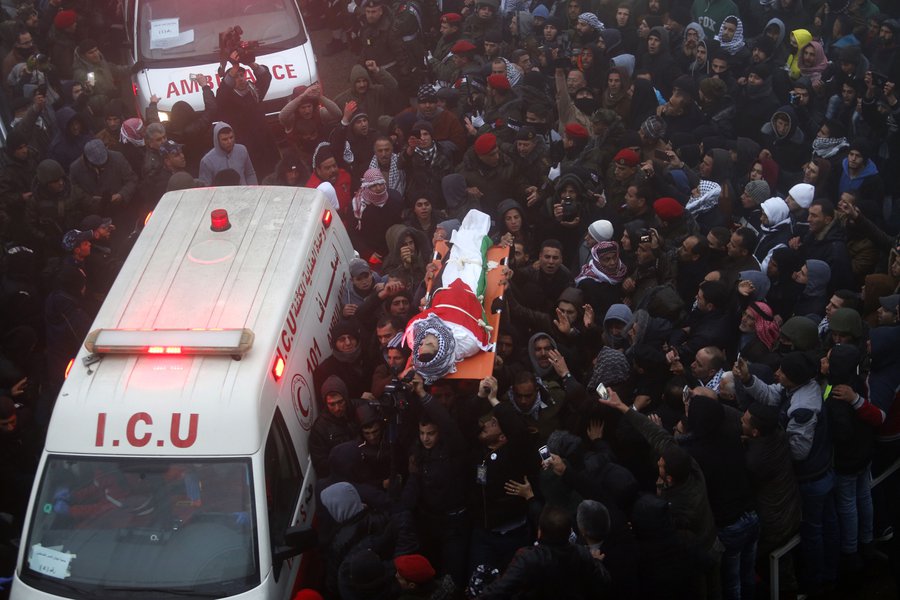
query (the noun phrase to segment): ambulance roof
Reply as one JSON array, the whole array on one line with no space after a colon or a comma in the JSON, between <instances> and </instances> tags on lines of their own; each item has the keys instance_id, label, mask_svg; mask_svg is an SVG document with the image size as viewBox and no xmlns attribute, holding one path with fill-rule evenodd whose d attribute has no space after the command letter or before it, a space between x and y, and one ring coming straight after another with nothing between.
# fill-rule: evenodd
<instances>
[{"instance_id":1,"label":"ambulance roof","mask_svg":"<svg viewBox=\"0 0 900 600\"><path fill-rule=\"evenodd\" d=\"M305 315L336 301L342 271L347 269L349 241L336 217L329 228L322 219L328 209L324 195L312 189L279 187L222 187L169 192L162 198L124 265L91 329L250 329L254 335L253 347L239 360L229 356L177 356L142 354L104 354L99 362L86 366L82 360L90 353L82 347L56 403L45 448L51 452L144 455L250 455L260 448L267 434L279 389L272 372L278 348L284 349L285 317L295 314L298 327ZM215 209L226 209L231 225L227 231L212 232L210 212Z\"/></svg>"}]
</instances>

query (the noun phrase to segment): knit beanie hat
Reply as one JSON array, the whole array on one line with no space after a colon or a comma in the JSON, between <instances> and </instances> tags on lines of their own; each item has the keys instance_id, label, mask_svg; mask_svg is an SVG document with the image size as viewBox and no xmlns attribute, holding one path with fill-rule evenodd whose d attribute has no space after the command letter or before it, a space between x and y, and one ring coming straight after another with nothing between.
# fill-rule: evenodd
<instances>
[{"instance_id":1,"label":"knit beanie hat","mask_svg":"<svg viewBox=\"0 0 900 600\"><path fill-rule=\"evenodd\" d=\"M770 197L770 191L768 183L763 180L754 180L748 182L745 186L744 191L753 201L755 204L760 205Z\"/></svg>"},{"instance_id":2,"label":"knit beanie hat","mask_svg":"<svg viewBox=\"0 0 900 600\"><path fill-rule=\"evenodd\" d=\"M348 388L341 378L335 375L331 375L322 383L320 394L320 398L324 401L329 394L340 394L345 399L349 399Z\"/></svg>"},{"instance_id":3,"label":"knit beanie hat","mask_svg":"<svg viewBox=\"0 0 900 600\"><path fill-rule=\"evenodd\" d=\"M646 137L657 140L665 137L667 129L667 125L665 121L656 115L651 115L644 121L640 127L640 132Z\"/></svg>"},{"instance_id":4,"label":"knit beanie hat","mask_svg":"<svg viewBox=\"0 0 900 600\"><path fill-rule=\"evenodd\" d=\"M602 241L607 241L611 240L614 234L614 230L611 222L604 220L597 220L590 224L588 228L588 231L592 238L599 242Z\"/></svg>"},{"instance_id":5,"label":"knit beanie hat","mask_svg":"<svg viewBox=\"0 0 900 600\"><path fill-rule=\"evenodd\" d=\"M814 199L815 189L811 184L799 183L790 188L789 194L798 205L807 210Z\"/></svg>"}]
</instances>

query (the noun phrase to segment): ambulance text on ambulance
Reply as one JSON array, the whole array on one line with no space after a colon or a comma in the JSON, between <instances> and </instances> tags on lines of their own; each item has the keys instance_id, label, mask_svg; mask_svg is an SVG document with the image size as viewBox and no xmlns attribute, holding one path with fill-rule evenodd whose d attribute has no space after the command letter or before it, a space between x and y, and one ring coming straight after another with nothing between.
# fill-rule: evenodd
<instances>
[{"instance_id":1,"label":"ambulance text on ambulance","mask_svg":"<svg viewBox=\"0 0 900 600\"><path fill-rule=\"evenodd\" d=\"M187 79L182 79L178 81L173 81L168 84L166 92L166 98L177 97L201 92L200 82ZM277 64L270 67L273 79L277 80L294 79L300 79L295 68L294 64ZM213 76L205 75L214 92L220 86L223 78L218 73ZM252 71L248 69L246 72L247 79L255 82L255 77Z\"/></svg>"}]
</instances>

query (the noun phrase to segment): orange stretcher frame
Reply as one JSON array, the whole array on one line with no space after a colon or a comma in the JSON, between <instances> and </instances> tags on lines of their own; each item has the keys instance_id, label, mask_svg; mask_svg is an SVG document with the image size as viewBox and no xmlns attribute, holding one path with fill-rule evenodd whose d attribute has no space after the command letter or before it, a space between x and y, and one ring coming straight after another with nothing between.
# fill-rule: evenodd
<instances>
[{"instance_id":1,"label":"orange stretcher frame","mask_svg":"<svg viewBox=\"0 0 900 600\"><path fill-rule=\"evenodd\" d=\"M499 306L502 302L505 289L502 275L503 267L508 263L510 247L495 245L487 249L485 261L499 264L498 266L487 270L483 303L487 323L493 328L490 333L490 343L495 344L499 335L500 310ZM495 351L483 351L456 364L456 372L446 375L444 379L472 379L479 380L492 375L495 361ZM435 250L432 262L437 268L438 273L443 265L443 259L449 251L449 247L446 241L437 241L435 245ZM430 297L434 280L433 275L427 279L427 292Z\"/></svg>"}]
</instances>

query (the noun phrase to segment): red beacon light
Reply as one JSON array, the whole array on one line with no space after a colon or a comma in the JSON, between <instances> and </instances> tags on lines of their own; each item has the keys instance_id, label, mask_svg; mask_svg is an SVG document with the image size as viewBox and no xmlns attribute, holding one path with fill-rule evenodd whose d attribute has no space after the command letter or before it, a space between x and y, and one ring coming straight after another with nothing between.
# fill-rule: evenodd
<instances>
[{"instance_id":1,"label":"red beacon light","mask_svg":"<svg viewBox=\"0 0 900 600\"><path fill-rule=\"evenodd\" d=\"M64 376L64 379L67 379L69 375L74 364L74 358L73 358L68 361L67 367L66 365Z\"/></svg>"},{"instance_id":2,"label":"red beacon light","mask_svg":"<svg viewBox=\"0 0 900 600\"><path fill-rule=\"evenodd\" d=\"M331 209L326 209L323 215L322 221L325 228L329 228L331 224L333 219L333 215Z\"/></svg>"},{"instance_id":3,"label":"red beacon light","mask_svg":"<svg viewBox=\"0 0 900 600\"><path fill-rule=\"evenodd\" d=\"M214 232L222 232L231 228L231 226L227 211L224 209L215 209L210 213L211 221L211 230Z\"/></svg>"}]
</instances>

